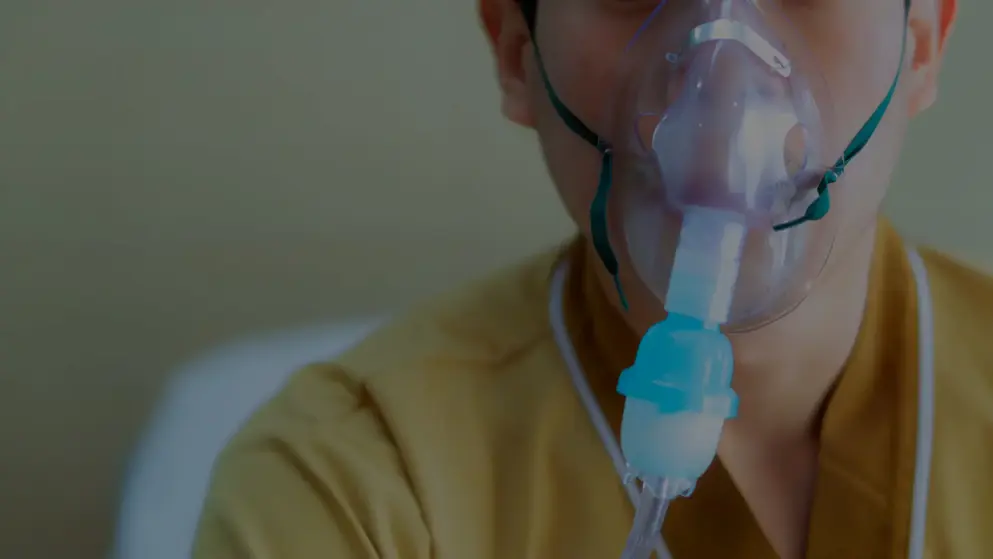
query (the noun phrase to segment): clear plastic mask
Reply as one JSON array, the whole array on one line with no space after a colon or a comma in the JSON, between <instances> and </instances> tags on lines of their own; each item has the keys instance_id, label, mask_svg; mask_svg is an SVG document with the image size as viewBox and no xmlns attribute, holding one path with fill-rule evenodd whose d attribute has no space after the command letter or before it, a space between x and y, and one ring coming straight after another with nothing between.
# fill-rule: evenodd
<instances>
[{"instance_id":1,"label":"clear plastic mask","mask_svg":"<svg viewBox=\"0 0 993 559\"><path fill-rule=\"evenodd\" d=\"M751 0L673 1L659 3L623 52L607 117L609 125L604 135L612 151L613 179L608 206L612 246L630 263L640 281L662 301L666 293L684 215L694 206L736 213L747 226L739 271L727 325L734 331L768 323L795 307L808 293L830 254L836 229L833 219L826 219L779 231L775 226L797 220L818 197L818 184L835 163L824 124L830 121L830 98L813 59L771 2Z\"/></svg>"}]
</instances>

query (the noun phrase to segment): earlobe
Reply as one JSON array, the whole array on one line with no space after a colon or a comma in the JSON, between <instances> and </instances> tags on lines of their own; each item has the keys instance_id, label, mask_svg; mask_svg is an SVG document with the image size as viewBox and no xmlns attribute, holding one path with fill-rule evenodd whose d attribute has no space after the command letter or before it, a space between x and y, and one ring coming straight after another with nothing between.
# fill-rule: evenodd
<instances>
[{"instance_id":1,"label":"earlobe","mask_svg":"<svg viewBox=\"0 0 993 559\"><path fill-rule=\"evenodd\" d=\"M926 110L936 101L937 93L936 73L935 68L938 55L935 46L935 21L931 18L923 18L911 17L908 23L908 38L906 55L909 60L908 77L912 83L912 91L910 99L910 114L914 116Z\"/></svg>"},{"instance_id":2,"label":"earlobe","mask_svg":"<svg viewBox=\"0 0 993 559\"><path fill-rule=\"evenodd\" d=\"M526 127L533 127L534 121L528 86L526 62L531 52L530 45L531 37L516 2L505 0L480 0L480 15L494 54L499 84L501 89L501 111L508 120Z\"/></svg>"},{"instance_id":3,"label":"earlobe","mask_svg":"<svg viewBox=\"0 0 993 559\"><path fill-rule=\"evenodd\" d=\"M911 39L908 43L911 73L914 77L914 92L911 99L911 114L916 115L931 107L937 99L938 91L938 79L947 41L954 26L957 13L957 0L935 0L938 6L925 2L921 8L926 14L917 14L912 11L908 30Z\"/></svg>"},{"instance_id":4,"label":"earlobe","mask_svg":"<svg viewBox=\"0 0 993 559\"><path fill-rule=\"evenodd\" d=\"M957 0L939 0L940 6L938 13L939 39L937 47L939 56L943 56L947 41L953 31L957 17L957 9L958 7Z\"/></svg>"},{"instance_id":5,"label":"earlobe","mask_svg":"<svg viewBox=\"0 0 993 559\"><path fill-rule=\"evenodd\" d=\"M503 15L503 4L502 0L479 0L478 9L481 22L491 47L495 48L500 32Z\"/></svg>"},{"instance_id":6,"label":"earlobe","mask_svg":"<svg viewBox=\"0 0 993 559\"><path fill-rule=\"evenodd\" d=\"M501 105L501 111L508 120L525 127L533 127L535 123L532 108L530 92L528 85L526 61L532 50L528 47L530 40L517 37L509 37L504 47L506 52L498 53L498 70L502 96Z\"/></svg>"}]
</instances>

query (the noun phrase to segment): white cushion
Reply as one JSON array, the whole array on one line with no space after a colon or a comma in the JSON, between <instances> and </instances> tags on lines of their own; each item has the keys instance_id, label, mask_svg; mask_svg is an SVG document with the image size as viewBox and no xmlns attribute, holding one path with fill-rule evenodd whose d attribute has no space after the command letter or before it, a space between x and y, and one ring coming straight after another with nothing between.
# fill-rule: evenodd
<instances>
[{"instance_id":1,"label":"white cushion","mask_svg":"<svg viewBox=\"0 0 993 559\"><path fill-rule=\"evenodd\" d=\"M114 559L180 559L188 557L214 460L230 438L255 409L274 395L294 371L307 364L332 358L352 346L372 331L383 319L367 319L354 322L282 332L243 341L215 350L183 367L172 377L131 460L126 478L113 553Z\"/></svg>"}]
</instances>

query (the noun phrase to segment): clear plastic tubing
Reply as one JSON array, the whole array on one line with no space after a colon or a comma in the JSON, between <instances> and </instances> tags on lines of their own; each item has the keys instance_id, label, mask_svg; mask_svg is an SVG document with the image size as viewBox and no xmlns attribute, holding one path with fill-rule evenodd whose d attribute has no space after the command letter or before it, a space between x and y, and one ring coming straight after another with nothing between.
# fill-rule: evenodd
<instances>
[{"instance_id":1,"label":"clear plastic tubing","mask_svg":"<svg viewBox=\"0 0 993 559\"><path fill-rule=\"evenodd\" d=\"M622 559L644 559L649 557L659 540L662 525L670 500L692 493L698 479L714 459L724 421L736 414L737 397L731 388L733 361L730 342L718 328L727 321L738 273L745 232L743 217L733 212L691 206L684 214L679 242L666 298L667 318L649 329L640 344L634 364L621 374L617 389L626 399L621 431L621 447L631 474L642 482L633 526Z\"/></svg>"},{"instance_id":2,"label":"clear plastic tubing","mask_svg":"<svg viewBox=\"0 0 993 559\"><path fill-rule=\"evenodd\" d=\"M660 532L671 498L666 496L665 486L666 480L659 478L643 479L643 485L636 507L634 523L622 555L622 559L648 559L656 545Z\"/></svg>"}]
</instances>

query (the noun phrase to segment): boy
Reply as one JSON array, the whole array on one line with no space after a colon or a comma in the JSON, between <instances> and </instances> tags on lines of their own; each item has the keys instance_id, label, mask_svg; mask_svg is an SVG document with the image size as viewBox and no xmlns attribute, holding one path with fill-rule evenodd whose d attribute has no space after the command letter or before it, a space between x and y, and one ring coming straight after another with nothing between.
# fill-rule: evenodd
<instances>
[{"instance_id":1,"label":"boy","mask_svg":"<svg viewBox=\"0 0 993 559\"><path fill-rule=\"evenodd\" d=\"M634 22L648 18L658 2L626 0L480 0L481 17L492 45L507 119L537 131L553 181L582 234L565 249L547 253L400 318L336 361L307 368L254 417L219 460L193 552L196 559L467 558L619 557L632 522L632 508L612 455L625 400L617 391L618 374L633 363L640 336L662 317L649 290L640 288L630 254L618 250L618 270L607 269L590 217L605 149L576 131L609 129L600 115L612 92L619 50ZM699 480L692 496L673 503L662 531L667 551L678 558L851 557L986 557L993 542L993 347L983 334L993 329L993 281L932 251L907 249L878 212L910 119L934 103L942 55L957 12L954 0L815 0L776 3L809 48L834 97L828 126L851 137L881 105L886 108L869 144L843 171L849 196L833 200L830 216L839 225L827 263L802 302L782 317L754 330L732 334L738 414L725 424L714 463ZM676 11L720 2L669 0ZM616 295L614 271L625 287L626 305ZM892 96L887 95L897 68L900 76Z\"/></svg>"}]
</instances>

